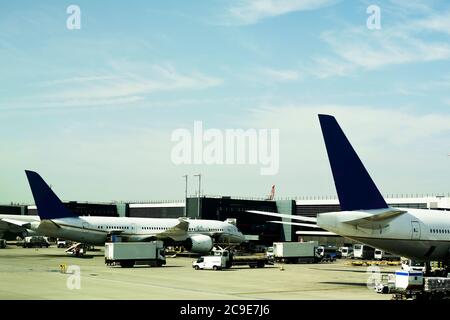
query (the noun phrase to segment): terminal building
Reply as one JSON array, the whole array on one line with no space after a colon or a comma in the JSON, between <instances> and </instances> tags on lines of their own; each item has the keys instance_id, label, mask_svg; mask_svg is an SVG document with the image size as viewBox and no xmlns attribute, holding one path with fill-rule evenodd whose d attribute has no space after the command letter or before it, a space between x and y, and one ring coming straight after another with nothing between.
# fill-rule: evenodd
<instances>
[{"instance_id":1,"label":"terminal building","mask_svg":"<svg viewBox=\"0 0 450 320\"><path fill-rule=\"evenodd\" d=\"M226 196L203 196L199 197L190 197L183 201L160 201L136 203L88 203L71 201L65 203L69 209L80 215L87 216L135 217L152 218L170 218L187 217L191 219L207 219L224 221L228 219L236 224L239 229L245 234L247 239L254 244L269 245L277 241L302 241L317 240L320 244L341 246L352 241L336 236L306 236L298 233L302 231L313 231L318 229L273 223L269 221L280 221L279 218L248 213L247 210L253 210L275 212L291 215L297 215L313 217L320 213L340 210L338 198L301 198L278 200L270 200L250 198L237 198ZM390 206L408 208L433 209L450 211L450 195L428 195L422 196L417 195L413 196L385 196L386 201ZM0 214L36 215L37 211L35 205L0 205Z\"/></svg>"}]
</instances>

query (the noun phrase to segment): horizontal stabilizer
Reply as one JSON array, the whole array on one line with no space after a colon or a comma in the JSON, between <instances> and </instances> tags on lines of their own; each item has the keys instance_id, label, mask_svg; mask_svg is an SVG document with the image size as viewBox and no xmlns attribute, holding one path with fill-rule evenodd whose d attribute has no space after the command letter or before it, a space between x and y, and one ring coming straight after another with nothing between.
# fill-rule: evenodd
<instances>
[{"instance_id":1,"label":"horizontal stabilizer","mask_svg":"<svg viewBox=\"0 0 450 320\"><path fill-rule=\"evenodd\" d=\"M391 208L386 209L372 210L360 211L346 212L345 218L340 220L340 222L348 224L362 227L367 228L378 228L388 224L392 219L397 217L405 213L407 211Z\"/></svg>"},{"instance_id":2,"label":"horizontal stabilizer","mask_svg":"<svg viewBox=\"0 0 450 320\"><path fill-rule=\"evenodd\" d=\"M290 225L306 227L315 228L320 228L320 227L314 224L300 223L295 222L281 221L269 221L267 222L274 223Z\"/></svg>"},{"instance_id":3,"label":"horizontal stabilizer","mask_svg":"<svg viewBox=\"0 0 450 320\"><path fill-rule=\"evenodd\" d=\"M31 224L30 222L17 220L6 218L2 218L4 219L0 219L0 220L10 224L26 228L30 228Z\"/></svg>"},{"instance_id":4,"label":"horizontal stabilizer","mask_svg":"<svg viewBox=\"0 0 450 320\"><path fill-rule=\"evenodd\" d=\"M282 214L274 212L261 211L251 210L247 210L246 212L252 213L269 216L277 217L287 219L298 220L303 221L316 223L317 221L317 219L313 217L307 217L296 215Z\"/></svg>"},{"instance_id":5,"label":"horizontal stabilizer","mask_svg":"<svg viewBox=\"0 0 450 320\"><path fill-rule=\"evenodd\" d=\"M296 231L296 234L299 235L317 236L336 236L338 235L332 232L324 231Z\"/></svg>"}]
</instances>

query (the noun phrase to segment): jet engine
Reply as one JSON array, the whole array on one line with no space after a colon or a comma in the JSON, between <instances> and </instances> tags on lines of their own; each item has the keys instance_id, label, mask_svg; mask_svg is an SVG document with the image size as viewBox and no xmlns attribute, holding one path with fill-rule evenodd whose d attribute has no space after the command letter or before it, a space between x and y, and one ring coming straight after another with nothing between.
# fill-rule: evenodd
<instances>
[{"instance_id":1,"label":"jet engine","mask_svg":"<svg viewBox=\"0 0 450 320\"><path fill-rule=\"evenodd\" d=\"M187 250L196 253L207 253L212 250L213 244L213 240L210 236L204 235L194 235L189 237L186 241L185 245L184 245Z\"/></svg>"}]
</instances>

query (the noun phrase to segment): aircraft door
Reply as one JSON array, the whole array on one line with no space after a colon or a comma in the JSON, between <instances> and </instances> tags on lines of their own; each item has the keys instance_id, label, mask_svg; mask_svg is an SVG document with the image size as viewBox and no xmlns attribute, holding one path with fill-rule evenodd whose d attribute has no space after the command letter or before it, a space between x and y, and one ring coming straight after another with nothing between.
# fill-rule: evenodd
<instances>
[{"instance_id":1,"label":"aircraft door","mask_svg":"<svg viewBox=\"0 0 450 320\"><path fill-rule=\"evenodd\" d=\"M411 221L412 230L412 234L411 239L416 240L420 239L420 235L421 233L420 229L420 225L418 221Z\"/></svg>"}]
</instances>

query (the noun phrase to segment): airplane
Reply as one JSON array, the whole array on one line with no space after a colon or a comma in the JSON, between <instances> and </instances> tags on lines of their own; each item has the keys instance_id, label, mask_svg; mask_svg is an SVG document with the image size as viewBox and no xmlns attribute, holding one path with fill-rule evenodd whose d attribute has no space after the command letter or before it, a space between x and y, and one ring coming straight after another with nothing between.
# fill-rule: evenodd
<instances>
[{"instance_id":1,"label":"airplane","mask_svg":"<svg viewBox=\"0 0 450 320\"><path fill-rule=\"evenodd\" d=\"M114 234L120 235L123 240L129 242L162 240L166 243L182 243L188 251L198 253L206 253L210 251L214 244L239 244L246 240L244 236L235 225L227 222L214 220L194 220L186 218L140 218L116 217L79 216L68 209L37 172L25 170L36 205L39 217L2 215L0 217L3 222L31 230L41 235L70 240L95 245L104 245L109 235Z\"/></svg>"},{"instance_id":2,"label":"airplane","mask_svg":"<svg viewBox=\"0 0 450 320\"><path fill-rule=\"evenodd\" d=\"M285 219L300 220L309 223L316 222L319 227L332 233L408 258L426 262L429 270L430 261L442 261L448 270L450 255L450 213L439 210L417 209L393 207L388 206L360 159L334 117L320 114L319 119L326 148L340 205L342 211L317 214L317 219L292 215L282 215L272 212L248 211L253 213L264 214Z\"/></svg>"}]
</instances>

